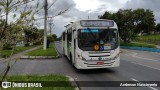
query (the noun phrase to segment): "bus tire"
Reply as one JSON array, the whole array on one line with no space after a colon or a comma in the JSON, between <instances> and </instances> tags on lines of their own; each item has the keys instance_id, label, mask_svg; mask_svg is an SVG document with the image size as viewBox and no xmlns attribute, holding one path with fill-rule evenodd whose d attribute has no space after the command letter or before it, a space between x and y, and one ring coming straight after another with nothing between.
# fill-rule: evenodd
<instances>
[{"instance_id":1,"label":"bus tire","mask_svg":"<svg viewBox=\"0 0 160 90\"><path fill-rule=\"evenodd\" d=\"M70 61L73 67L75 67L72 59L72 54L70 52Z\"/></svg>"}]
</instances>

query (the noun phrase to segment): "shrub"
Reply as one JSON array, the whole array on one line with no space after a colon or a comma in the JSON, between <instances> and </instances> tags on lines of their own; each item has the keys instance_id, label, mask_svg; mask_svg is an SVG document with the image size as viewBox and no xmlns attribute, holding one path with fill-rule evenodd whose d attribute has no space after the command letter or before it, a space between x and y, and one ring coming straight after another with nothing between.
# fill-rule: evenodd
<instances>
[{"instance_id":1,"label":"shrub","mask_svg":"<svg viewBox=\"0 0 160 90\"><path fill-rule=\"evenodd\" d=\"M26 43L25 45L26 47L31 45L28 44L30 43Z\"/></svg>"},{"instance_id":2,"label":"shrub","mask_svg":"<svg viewBox=\"0 0 160 90\"><path fill-rule=\"evenodd\" d=\"M13 48L11 44L4 44L2 47L3 50L12 50L12 48Z\"/></svg>"},{"instance_id":3,"label":"shrub","mask_svg":"<svg viewBox=\"0 0 160 90\"><path fill-rule=\"evenodd\" d=\"M34 42L33 45L41 45L41 41L36 41L38 42Z\"/></svg>"},{"instance_id":4,"label":"shrub","mask_svg":"<svg viewBox=\"0 0 160 90\"><path fill-rule=\"evenodd\" d=\"M54 38L50 36L48 36L47 39L49 42L54 42Z\"/></svg>"}]
</instances>

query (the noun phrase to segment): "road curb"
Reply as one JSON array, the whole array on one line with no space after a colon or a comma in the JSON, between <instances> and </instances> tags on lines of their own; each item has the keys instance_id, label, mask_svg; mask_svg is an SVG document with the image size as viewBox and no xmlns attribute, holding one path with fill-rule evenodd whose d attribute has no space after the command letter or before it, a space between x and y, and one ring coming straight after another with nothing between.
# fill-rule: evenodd
<instances>
[{"instance_id":1,"label":"road curb","mask_svg":"<svg viewBox=\"0 0 160 90\"><path fill-rule=\"evenodd\" d=\"M154 48L150 48L140 47L136 47L124 46L119 46L123 49L127 49L134 50L144 51L155 52L160 53L160 49Z\"/></svg>"},{"instance_id":2,"label":"road curb","mask_svg":"<svg viewBox=\"0 0 160 90\"><path fill-rule=\"evenodd\" d=\"M59 58L58 54L57 56L21 56L20 60L21 59L55 59Z\"/></svg>"},{"instance_id":3,"label":"road curb","mask_svg":"<svg viewBox=\"0 0 160 90\"><path fill-rule=\"evenodd\" d=\"M75 90L80 90L80 89L77 84L75 80L73 80L75 79L70 76L65 76L68 77L71 84L71 85L75 87Z\"/></svg>"},{"instance_id":4,"label":"road curb","mask_svg":"<svg viewBox=\"0 0 160 90\"><path fill-rule=\"evenodd\" d=\"M56 56L59 57L60 57L60 54L55 45L55 44L54 42L54 47L58 55Z\"/></svg>"}]
</instances>

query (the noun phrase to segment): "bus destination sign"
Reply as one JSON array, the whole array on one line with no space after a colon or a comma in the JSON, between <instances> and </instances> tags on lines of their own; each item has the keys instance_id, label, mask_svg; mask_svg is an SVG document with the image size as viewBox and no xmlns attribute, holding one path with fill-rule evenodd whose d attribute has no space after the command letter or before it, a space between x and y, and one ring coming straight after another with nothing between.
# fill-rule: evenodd
<instances>
[{"instance_id":1,"label":"bus destination sign","mask_svg":"<svg viewBox=\"0 0 160 90\"><path fill-rule=\"evenodd\" d=\"M101 20L82 20L80 23L82 27L113 27L114 26L114 22L113 21Z\"/></svg>"}]
</instances>

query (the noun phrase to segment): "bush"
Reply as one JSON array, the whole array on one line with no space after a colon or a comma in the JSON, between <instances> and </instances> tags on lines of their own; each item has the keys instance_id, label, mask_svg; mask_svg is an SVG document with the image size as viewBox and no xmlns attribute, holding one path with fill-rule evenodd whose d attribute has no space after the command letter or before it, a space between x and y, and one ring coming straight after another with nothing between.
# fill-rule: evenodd
<instances>
[{"instance_id":1,"label":"bush","mask_svg":"<svg viewBox=\"0 0 160 90\"><path fill-rule=\"evenodd\" d=\"M33 45L41 45L41 41L36 41L38 42L34 42Z\"/></svg>"},{"instance_id":2,"label":"bush","mask_svg":"<svg viewBox=\"0 0 160 90\"><path fill-rule=\"evenodd\" d=\"M4 44L2 47L3 50L12 50L12 48L13 48L11 44Z\"/></svg>"},{"instance_id":3,"label":"bush","mask_svg":"<svg viewBox=\"0 0 160 90\"><path fill-rule=\"evenodd\" d=\"M143 42L147 43L160 45L160 34L154 34L152 35L147 35L139 36L133 41L139 42Z\"/></svg>"},{"instance_id":4,"label":"bush","mask_svg":"<svg viewBox=\"0 0 160 90\"><path fill-rule=\"evenodd\" d=\"M25 45L26 47L30 46L29 43L26 43Z\"/></svg>"},{"instance_id":5,"label":"bush","mask_svg":"<svg viewBox=\"0 0 160 90\"><path fill-rule=\"evenodd\" d=\"M47 39L49 42L54 42L54 38L50 36L48 36Z\"/></svg>"}]
</instances>

